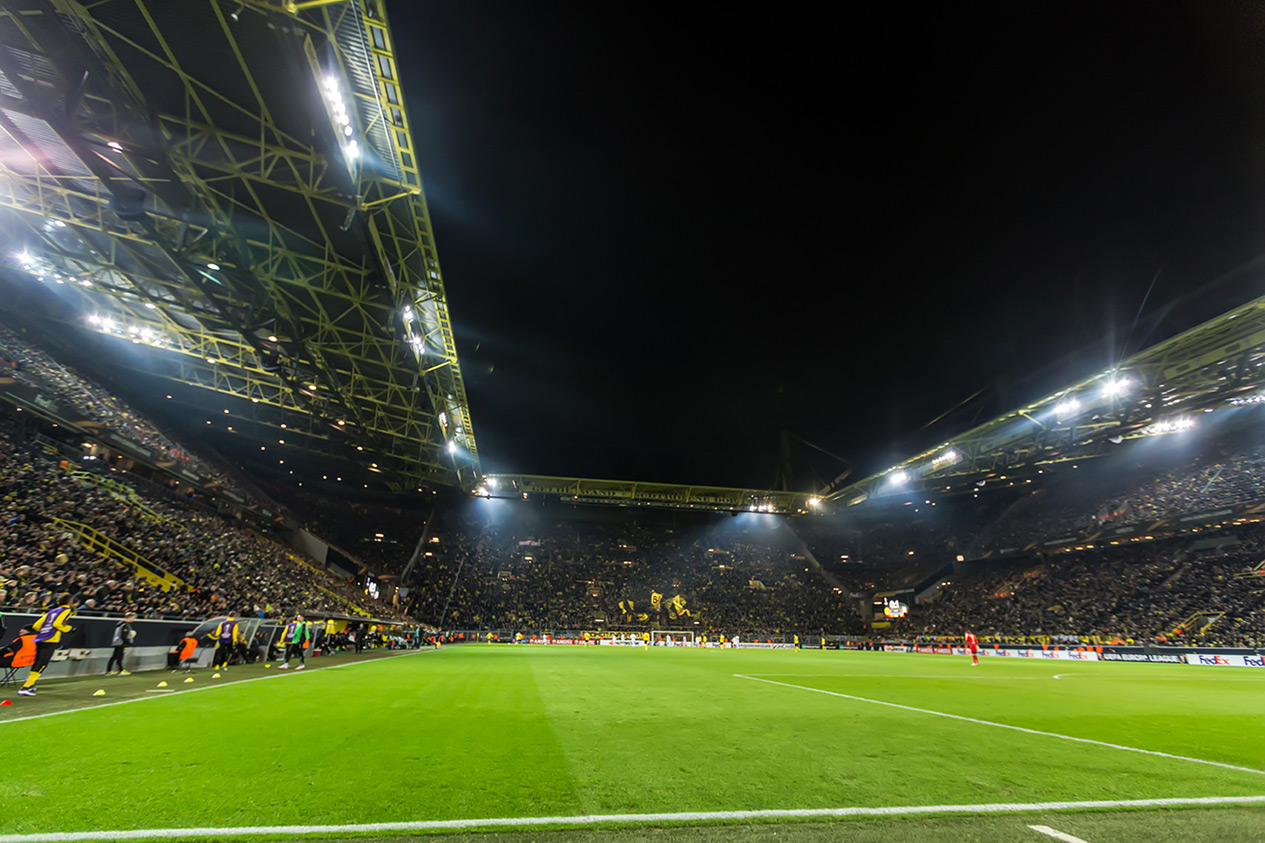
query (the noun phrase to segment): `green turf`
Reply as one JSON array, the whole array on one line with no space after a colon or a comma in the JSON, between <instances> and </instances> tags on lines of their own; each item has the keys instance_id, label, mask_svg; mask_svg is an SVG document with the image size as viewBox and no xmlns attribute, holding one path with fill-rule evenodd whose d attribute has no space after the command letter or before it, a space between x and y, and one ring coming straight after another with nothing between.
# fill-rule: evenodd
<instances>
[{"instance_id":1,"label":"green turf","mask_svg":"<svg viewBox=\"0 0 1265 843\"><path fill-rule=\"evenodd\" d=\"M177 693L146 701L0 725L0 832L377 822L595 814L1265 795L1265 776L974 724L805 690L812 688L1265 770L1265 670L1156 665L1033 662L989 659L974 669L966 658L876 653L594 648L470 645L288 675L259 667L232 671L227 679L275 678L231 684L205 693ZM91 691L104 686L109 694L143 693L164 675L121 678L48 682L39 698L1 709L0 720L67 706L100 704ZM886 820L877 827L914 828L925 822L988 830L1001 817ZM604 839L605 832L573 829L552 838L541 832L511 839ZM1262 817L1259 810L1173 812L1174 816ZM795 834L812 834L817 822L779 824ZM1054 815L1068 826L1103 815ZM863 834L873 820L851 820L849 834ZM1154 813L1119 815L1135 828ZM763 677L800 688L760 683L734 674ZM327 667L345 663L336 658L314 660ZM1027 826L1005 817L1005 829Z\"/></svg>"}]
</instances>

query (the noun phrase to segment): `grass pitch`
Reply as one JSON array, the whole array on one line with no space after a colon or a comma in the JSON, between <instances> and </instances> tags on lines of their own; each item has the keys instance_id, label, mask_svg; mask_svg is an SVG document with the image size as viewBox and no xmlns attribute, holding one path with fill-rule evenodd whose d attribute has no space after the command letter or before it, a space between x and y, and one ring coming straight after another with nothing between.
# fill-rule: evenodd
<instances>
[{"instance_id":1,"label":"grass pitch","mask_svg":"<svg viewBox=\"0 0 1265 843\"><path fill-rule=\"evenodd\" d=\"M1254 796L1265 794L1265 670L987 659L977 668L966 657L818 651L739 651L466 645L437 651L354 661L345 657L311 660L307 672L286 674L259 666L236 668L217 681L205 670L189 685L162 673L42 682L40 697L0 708L0 834L269 826L329 826L500 818L554 818L563 831L494 829L487 840L760 840L877 839L1050 840L1027 827L1038 823L1089 840L1254 839L1245 829L1265 829L1265 806L1101 814L1051 812L902 818L711 817L698 819L608 820L608 828L565 828L565 819L587 815L936 806L961 813L975 805ZM149 694L165 678L176 693ZM381 835L442 828L377 829ZM316 839L352 832L313 830ZM228 833L208 831L201 839L224 839Z\"/></svg>"}]
</instances>

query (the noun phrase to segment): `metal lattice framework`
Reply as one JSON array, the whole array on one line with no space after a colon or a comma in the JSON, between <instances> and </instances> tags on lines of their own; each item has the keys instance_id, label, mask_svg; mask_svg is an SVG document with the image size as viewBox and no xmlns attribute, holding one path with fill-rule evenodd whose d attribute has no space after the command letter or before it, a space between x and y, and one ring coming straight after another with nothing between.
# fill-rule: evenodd
<instances>
[{"instance_id":1,"label":"metal lattice framework","mask_svg":"<svg viewBox=\"0 0 1265 843\"><path fill-rule=\"evenodd\" d=\"M399 488L450 482L471 490L480 478L479 459L388 23L381 0L282 2L278 0L104 0L7 0L0 9L0 231L15 247L8 264L78 303L88 328L153 349L107 361L250 402L247 422L347 440L349 457L379 470Z\"/></svg>"},{"instance_id":2,"label":"metal lattice framework","mask_svg":"<svg viewBox=\"0 0 1265 843\"><path fill-rule=\"evenodd\" d=\"M522 475L497 474L485 476L483 483L474 493L488 497L507 498L542 496L555 497L564 501L705 511L756 512L783 514L804 514L815 510L822 504L819 498L805 493L689 485Z\"/></svg>"},{"instance_id":3,"label":"metal lattice framework","mask_svg":"<svg viewBox=\"0 0 1265 843\"><path fill-rule=\"evenodd\" d=\"M289 436L325 456L341 454L401 488L448 482L487 496L550 495L577 501L736 511L809 512L825 502L799 493L517 475L483 478L395 54L382 0L6 0L0 7L0 233L11 246L0 262L71 304L89 329L149 350L106 360L238 401L242 432L263 440ZM1113 368L975 428L882 472L822 496L848 506L898 491L967 483L1003 470L1018 471L1106 454L1123 440L1167 432L1191 423L1191 413L1259 400L1265 354L1265 299L1259 299L1140 353Z\"/></svg>"},{"instance_id":4,"label":"metal lattice framework","mask_svg":"<svg viewBox=\"0 0 1265 843\"><path fill-rule=\"evenodd\" d=\"M826 499L852 506L882 495L975 481L1005 471L1008 476L1022 476L1054 463L1080 461L1109 454L1125 440L1178 432L1196 425L1200 414L1264 401L1265 379L1265 299L1261 297L1136 354L1110 369L985 423L884 471L832 492Z\"/></svg>"}]
</instances>

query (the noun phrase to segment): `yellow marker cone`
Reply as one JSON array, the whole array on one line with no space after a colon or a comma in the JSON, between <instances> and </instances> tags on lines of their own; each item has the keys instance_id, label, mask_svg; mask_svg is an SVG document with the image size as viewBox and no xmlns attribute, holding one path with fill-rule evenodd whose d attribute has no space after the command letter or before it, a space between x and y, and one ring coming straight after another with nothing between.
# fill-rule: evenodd
<instances>
[{"instance_id":1,"label":"yellow marker cone","mask_svg":"<svg viewBox=\"0 0 1265 843\"><path fill-rule=\"evenodd\" d=\"M265 663L264 667L266 668L270 668L271 666L271 664L269 663Z\"/></svg>"},{"instance_id":2,"label":"yellow marker cone","mask_svg":"<svg viewBox=\"0 0 1265 843\"><path fill-rule=\"evenodd\" d=\"M94 692L93 696L103 696L105 695L105 691L103 690L98 690Z\"/></svg>"},{"instance_id":3,"label":"yellow marker cone","mask_svg":"<svg viewBox=\"0 0 1265 843\"><path fill-rule=\"evenodd\" d=\"M221 678L221 674L219 673L215 673L213 676L213 678Z\"/></svg>"},{"instance_id":4,"label":"yellow marker cone","mask_svg":"<svg viewBox=\"0 0 1265 843\"><path fill-rule=\"evenodd\" d=\"M162 682L158 683L157 687L162 688L167 687L168 683L165 681L160 681Z\"/></svg>"},{"instance_id":5,"label":"yellow marker cone","mask_svg":"<svg viewBox=\"0 0 1265 843\"><path fill-rule=\"evenodd\" d=\"M191 677L184 679L184 681L186 684L195 682L193 681L195 680Z\"/></svg>"}]
</instances>

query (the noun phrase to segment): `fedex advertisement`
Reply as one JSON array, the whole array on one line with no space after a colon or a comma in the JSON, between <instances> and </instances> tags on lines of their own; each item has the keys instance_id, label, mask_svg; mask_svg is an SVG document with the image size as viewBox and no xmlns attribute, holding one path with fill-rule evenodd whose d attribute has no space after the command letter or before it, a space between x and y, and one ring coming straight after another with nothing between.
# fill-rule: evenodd
<instances>
[{"instance_id":1,"label":"fedex advertisement","mask_svg":"<svg viewBox=\"0 0 1265 843\"><path fill-rule=\"evenodd\" d=\"M1265 667L1265 657L1258 655L1231 655L1188 653L1185 657L1188 664L1196 665L1252 667L1260 668Z\"/></svg>"}]
</instances>

